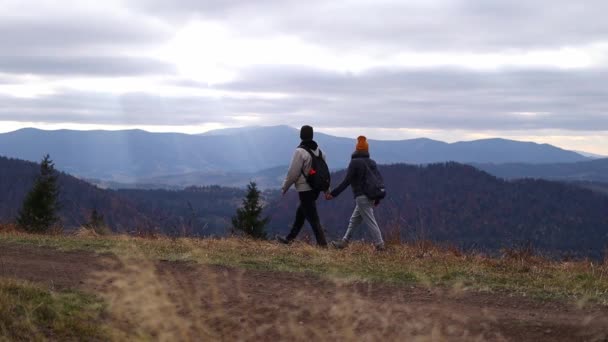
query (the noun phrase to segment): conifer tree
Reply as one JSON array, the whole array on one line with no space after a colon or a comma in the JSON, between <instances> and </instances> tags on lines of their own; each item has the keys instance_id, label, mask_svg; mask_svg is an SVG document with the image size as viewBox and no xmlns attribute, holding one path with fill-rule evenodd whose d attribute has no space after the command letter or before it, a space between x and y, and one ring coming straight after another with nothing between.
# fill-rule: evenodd
<instances>
[{"instance_id":1,"label":"conifer tree","mask_svg":"<svg viewBox=\"0 0 608 342\"><path fill-rule=\"evenodd\" d=\"M17 225L28 232L44 233L60 221L57 212L59 208L58 203L58 197L59 191L57 183L57 177L53 162L48 154L43 159L40 166L40 173L35 182L34 186L27 195L24 201L17 220Z\"/></svg>"},{"instance_id":2,"label":"conifer tree","mask_svg":"<svg viewBox=\"0 0 608 342\"><path fill-rule=\"evenodd\" d=\"M263 209L262 205L260 203L260 192L257 187L256 183L252 181L248 186L248 191L241 208L237 209L236 215L232 219L232 225L235 230L239 230L251 237L258 239L267 239L265 228L269 221L268 216L262 219L261 216Z\"/></svg>"},{"instance_id":3,"label":"conifer tree","mask_svg":"<svg viewBox=\"0 0 608 342\"><path fill-rule=\"evenodd\" d=\"M90 216L89 221L83 227L94 230L97 233L103 235L110 234L111 232L110 228L105 224L104 216L97 211L97 209L93 209Z\"/></svg>"}]
</instances>

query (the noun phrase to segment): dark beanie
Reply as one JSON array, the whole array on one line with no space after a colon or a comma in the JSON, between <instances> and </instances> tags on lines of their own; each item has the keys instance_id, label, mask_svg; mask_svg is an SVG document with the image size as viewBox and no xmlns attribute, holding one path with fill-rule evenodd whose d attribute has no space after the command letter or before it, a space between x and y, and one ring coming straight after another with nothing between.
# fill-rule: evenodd
<instances>
[{"instance_id":1,"label":"dark beanie","mask_svg":"<svg viewBox=\"0 0 608 342\"><path fill-rule=\"evenodd\" d=\"M314 139L313 138L313 129L311 126L306 125L302 126L300 132L300 136L301 140L305 141Z\"/></svg>"}]
</instances>

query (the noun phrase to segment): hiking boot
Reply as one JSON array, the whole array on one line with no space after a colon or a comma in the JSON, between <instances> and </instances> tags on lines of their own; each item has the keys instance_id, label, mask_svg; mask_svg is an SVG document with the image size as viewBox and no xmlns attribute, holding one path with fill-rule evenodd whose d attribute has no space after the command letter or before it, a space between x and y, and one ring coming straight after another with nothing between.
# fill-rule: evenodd
<instances>
[{"instance_id":1,"label":"hiking boot","mask_svg":"<svg viewBox=\"0 0 608 342\"><path fill-rule=\"evenodd\" d=\"M386 251L386 248L384 244L380 244L375 246L375 250L378 252L381 252Z\"/></svg>"},{"instance_id":2,"label":"hiking boot","mask_svg":"<svg viewBox=\"0 0 608 342\"><path fill-rule=\"evenodd\" d=\"M276 235L275 238L279 243L285 244L287 245L291 243L291 241L279 235Z\"/></svg>"},{"instance_id":3,"label":"hiking boot","mask_svg":"<svg viewBox=\"0 0 608 342\"><path fill-rule=\"evenodd\" d=\"M343 249L348 246L348 241L344 240L339 240L337 241L332 241L331 244L334 248L339 249Z\"/></svg>"}]
</instances>

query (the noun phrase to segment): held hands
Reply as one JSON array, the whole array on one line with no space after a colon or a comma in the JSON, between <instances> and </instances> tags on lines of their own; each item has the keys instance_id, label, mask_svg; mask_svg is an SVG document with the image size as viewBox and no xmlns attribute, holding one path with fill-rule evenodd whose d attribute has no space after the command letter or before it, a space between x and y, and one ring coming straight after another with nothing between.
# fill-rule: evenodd
<instances>
[{"instance_id":1,"label":"held hands","mask_svg":"<svg viewBox=\"0 0 608 342\"><path fill-rule=\"evenodd\" d=\"M332 200L334 197L330 194L332 193L327 192L325 195L325 199L328 200Z\"/></svg>"}]
</instances>

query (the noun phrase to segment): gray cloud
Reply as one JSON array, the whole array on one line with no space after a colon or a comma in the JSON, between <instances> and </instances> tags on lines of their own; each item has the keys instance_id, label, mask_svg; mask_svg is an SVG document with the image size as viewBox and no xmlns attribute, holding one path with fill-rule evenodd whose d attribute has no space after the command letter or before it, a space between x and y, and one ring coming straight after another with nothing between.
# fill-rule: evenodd
<instances>
[{"instance_id":1,"label":"gray cloud","mask_svg":"<svg viewBox=\"0 0 608 342\"><path fill-rule=\"evenodd\" d=\"M500 0L492 1L368 1L292 1L270 0L254 2L244 0L214 1L184 0L170 3L159 0L130 2L135 6L159 17L172 21L192 17L198 17L225 22L237 29L240 35L257 35L292 34L311 43L331 48L363 51L367 54L373 54L375 49L383 49L378 54L401 51L405 49L441 51L449 50L462 52L533 48L542 49L596 42L608 39L608 21L604 20L604 13L608 12L608 2L601 0L578 2L567 0L523 1Z\"/></svg>"},{"instance_id":2,"label":"gray cloud","mask_svg":"<svg viewBox=\"0 0 608 342\"><path fill-rule=\"evenodd\" d=\"M16 82L17 81L19 81L13 77L6 76L4 75L0 75L0 85L5 84L12 84Z\"/></svg>"},{"instance_id":3,"label":"gray cloud","mask_svg":"<svg viewBox=\"0 0 608 342\"><path fill-rule=\"evenodd\" d=\"M126 56L141 56L141 49L150 46L155 46L171 38L173 31L167 24L146 15L116 11L99 11L89 8L84 4L65 5L63 9L57 3L48 13L34 5L24 12L26 5L11 7L9 2L0 4L0 72L7 73L49 75L89 75L102 76L133 75L172 72L172 67L151 58L125 57Z\"/></svg>"},{"instance_id":4,"label":"gray cloud","mask_svg":"<svg viewBox=\"0 0 608 342\"><path fill-rule=\"evenodd\" d=\"M0 27L0 47L3 55L18 55L27 52L35 53L73 49L78 51L103 47L155 44L170 37L170 32L162 25L156 24L151 20L140 17L113 17L97 16L94 13L80 16L74 15L59 17L54 16L42 17L1 16Z\"/></svg>"},{"instance_id":5,"label":"gray cloud","mask_svg":"<svg viewBox=\"0 0 608 342\"><path fill-rule=\"evenodd\" d=\"M286 124L299 125L302 121L314 120L316 124L326 127L412 128L482 130L522 130L555 129L589 131L608 130L608 106L604 99L608 97L607 70L576 71L516 70L501 72L478 72L451 70L392 70L380 69L357 75L290 67L253 69L240 80L221 88L236 96L167 98L145 94L110 95L69 93L30 99L3 98L0 104L0 120L14 120L16 114L23 121L67 122L111 124L192 125L213 122L239 124L235 116L258 116L264 124ZM284 93L285 97L272 99L245 94L256 93Z\"/></svg>"},{"instance_id":6,"label":"gray cloud","mask_svg":"<svg viewBox=\"0 0 608 342\"><path fill-rule=\"evenodd\" d=\"M68 92L38 97L33 99L17 98L8 96L0 97L0 120L11 120L24 122L73 123L88 123L118 125L186 125L210 122L226 121L227 117L223 105L214 98L193 97L189 98L165 98L148 94L139 94L135 93L120 95L97 93Z\"/></svg>"},{"instance_id":7,"label":"gray cloud","mask_svg":"<svg viewBox=\"0 0 608 342\"><path fill-rule=\"evenodd\" d=\"M237 91L282 92L289 95L287 99L269 100L247 100L250 111L285 115L296 118L307 115L322 121L322 125L329 127L355 127L360 126L384 128L404 127L446 129L486 129L525 130L533 129L608 130L608 105L604 100L608 95L608 70L567 71L547 70L516 70L496 72L476 72L450 69L436 70L396 70L380 69L358 75L317 70L273 66L264 69L258 68L252 69L239 80L225 86L226 90Z\"/></svg>"},{"instance_id":8,"label":"gray cloud","mask_svg":"<svg viewBox=\"0 0 608 342\"><path fill-rule=\"evenodd\" d=\"M143 11L151 15L154 15L170 21L178 20L182 21L188 18L193 18L216 19L225 20L231 17L239 17L244 14L254 12L261 18L266 18L274 16L278 13L284 13L288 10L297 7L305 8L309 6L314 6L323 2L316 0L309 1L307 5L302 5L302 2L297 0L259 0L254 2L243 0L208 0L204 1L192 0L178 0L170 2L159 0L132 0L127 2L127 6L137 11Z\"/></svg>"},{"instance_id":9,"label":"gray cloud","mask_svg":"<svg viewBox=\"0 0 608 342\"><path fill-rule=\"evenodd\" d=\"M149 58L128 57L120 56L17 56L13 57L6 57L0 58L0 70L6 73L48 75L64 75L77 76L81 75L102 76L128 76L152 74L170 74L175 72L175 66Z\"/></svg>"}]
</instances>

